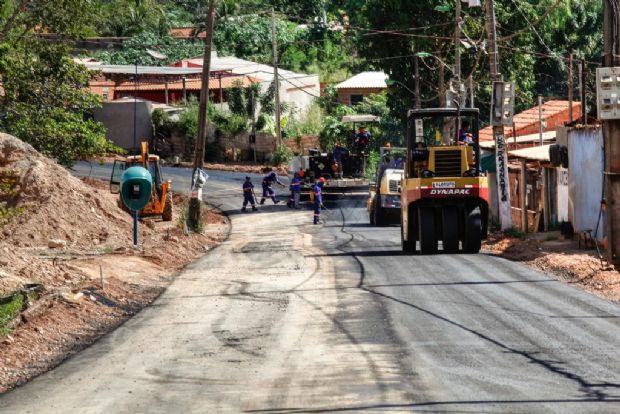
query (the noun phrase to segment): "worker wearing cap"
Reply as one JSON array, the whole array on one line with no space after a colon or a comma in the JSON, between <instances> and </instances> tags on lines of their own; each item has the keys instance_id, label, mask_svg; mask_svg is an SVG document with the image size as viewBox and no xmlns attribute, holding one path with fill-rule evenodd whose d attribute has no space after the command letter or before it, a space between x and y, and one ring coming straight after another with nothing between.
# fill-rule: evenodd
<instances>
[{"instance_id":1,"label":"worker wearing cap","mask_svg":"<svg viewBox=\"0 0 620 414\"><path fill-rule=\"evenodd\" d=\"M275 192L272 187L274 182L284 187L284 185L278 179L276 174L273 170L272 172L264 177L262 182L262 186L263 192L262 197L260 203L262 206L265 202L266 198L270 197L274 204L278 204L280 200L277 200L275 196Z\"/></svg>"},{"instance_id":2,"label":"worker wearing cap","mask_svg":"<svg viewBox=\"0 0 620 414\"><path fill-rule=\"evenodd\" d=\"M319 224L320 218L321 208L323 208L322 197L322 188L326 181L322 176L316 183L313 187L314 201L314 223L315 225Z\"/></svg>"},{"instance_id":3,"label":"worker wearing cap","mask_svg":"<svg viewBox=\"0 0 620 414\"><path fill-rule=\"evenodd\" d=\"M244 199L243 204L241 211L245 213L248 202L252 207L252 212L257 210L253 193L254 187L253 183L251 181L251 177L245 176L245 181L242 186Z\"/></svg>"}]
</instances>

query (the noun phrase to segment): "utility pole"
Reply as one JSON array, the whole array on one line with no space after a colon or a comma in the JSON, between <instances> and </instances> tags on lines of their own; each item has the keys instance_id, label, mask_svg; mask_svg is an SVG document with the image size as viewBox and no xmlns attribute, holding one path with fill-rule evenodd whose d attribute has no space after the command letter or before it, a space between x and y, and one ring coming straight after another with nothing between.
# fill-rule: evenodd
<instances>
[{"instance_id":1,"label":"utility pole","mask_svg":"<svg viewBox=\"0 0 620 414\"><path fill-rule=\"evenodd\" d=\"M573 103L574 99L573 94L574 90L573 81L573 62L574 54L572 48L569 55L568 72L568 89L569 111L569 124L572 124L574 119L573 112Z\"/></svg>"},{"instance_id":2,"label":"utility pole","mask_svg":"<svg viewBox=\"0 0 620 414\"><path fill-rule=\"evenodd\" d=\"M188 225L195 231L200 229L201 225L201 218L202 190L197 187L196 179L198 175L197 172L204 167L204 163L205 149L208 125L209 84L211 61L211 52L214 24L215 6L216 0L209 0L203 61L203 67L201 79L201 87L198 117L198 135L196 140L194 166L194 170L192 186L192 195L190 199L188 213Z\"/></svg>"},{"instance_id":3,"label":"utility pole","mask_svg":"<svg viewBox=\"0 0 620 414\"><path fill-rule=\"evenodd\" d=\"M582 59L580 66L580 80L581 108L581 112L583 119L583 125L588 125L587 112L586 84L586 77L587 75L585 59Z\"/></svg>"},{"instance_id":4,"label":"utility pole","mask_svg":"<svg viewBox=\"0 0 620 414\"><path fill-rule=\"evenodd\" d=\"M455 5L456 13L456 25L454 37L455 47L455 60L454 77L457 84L456 86L460 95L461 69L461 50L460 46L461 29L460 25L461 15L461 0L457 0Z\"/></svg>"},{"instance_id":5,"label":"utility pole","mask_svg":"<svg viewBox=\"0 0 620 414\"><path fill-rule=\"evenodd\" d=\"M607 209L607 216L606 226L608 242L607 247L608 261L615 266L620 266L620 120L603 120L603 134L605 143L604 166L604 173L605 197ZM617 9L610 7L610 2L604 0L604 67L615 67L620 66L620 14ZM583 88L585 91L585 80L582 80ZM586 106L585 101L581 104Z\"/></svg>"},{"instance_id":6,"label":"utility pole","mask_svg":"<svg viewBox=\"0 0 620 414\"><path fill-rule=\"evenodd\" d=\"M512 226L512 210L510 198L510 193L507 155L504 129L504 125L493 125L493 132L495 146L496 164L497 170L496 174L497 178L499 211L500 225L502 230L509 230ZM494 4L493 0L486 1L486 21L488 37L488 49L491 79L493 82L503 80L499 71L499 61L497 44L496 23Z\"/></svg>"},{"instance_id":7,"label":"utility pole","mask_svg":"<svg viewBox=\"0 0 620 414\"><path fill-rule=\"evenodd\" d=\"M421 101L421 97L419 71L419 57L415 55L414 60L414 73L415 77L414 81L415 97L415 109L420 109L422 108Z\"/></svg>"},{"instance_id":8,"label":"utility pole","mask_svg":"<svg viewBox=\"0 0 620 414\"><path fill-rule=\"evenodd\" d=\"M279 86L278 63L277 41L276 36L276 31L275 12L272 6L271 13L272 45L273 61L274 73L275 107L275 121L276 141L278 145L282 145L281 128L281 123Z\"/></svg>"}]
</instances>

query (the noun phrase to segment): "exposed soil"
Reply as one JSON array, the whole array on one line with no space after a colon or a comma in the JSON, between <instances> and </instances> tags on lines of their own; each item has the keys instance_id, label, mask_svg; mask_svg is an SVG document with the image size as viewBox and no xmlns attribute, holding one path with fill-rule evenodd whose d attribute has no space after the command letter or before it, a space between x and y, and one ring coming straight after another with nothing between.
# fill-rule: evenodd
<instances>
[{"instance_id":1,"label":"exposed soil","mask_svg":"<svg viewBox=\"0 0 620 414\"><path fill-rule=\"evenodd\" d=\"M203 234L185 234L177 219L188 201L182 196L174 194L174 221L163 222L157 218L142 221L139 226L139 248L132 248L132 218L118 206L118 196L110 194L106 182L72 177L63 167L40 155L30 146L8 135L0 134L0 173L7 173L16 178L15 190L8 197L0 191L0 207L15 209L16 216L0 222L0 298L30 283L42 284L45 290L42 296L12 322L13 332L0 339L0 392L5 391L55 366L69 355L83 348L121 323L157 297L181 268L222 241L228 234L228 220L219 211L209 208L205 217Z\"/></svg>"},{"instance_id":2,"label":"exposed soil","mask_svg":"<svg viewBox=\"0 0 620 414\"><path fill-rule=\"evenodd\" d=\"M492 234L483 246L485 250L511 260L523 262L538 270L550 274L567 283L578 285L588 291L605 298L616 301L620 301L620 273L612 267L605 261L601 261L596 250L588 250L580 249L577 240L565 240L556 232L543 234L533 234L524 239L509 237L501 233Z\"/></svg>"}]
</instances>

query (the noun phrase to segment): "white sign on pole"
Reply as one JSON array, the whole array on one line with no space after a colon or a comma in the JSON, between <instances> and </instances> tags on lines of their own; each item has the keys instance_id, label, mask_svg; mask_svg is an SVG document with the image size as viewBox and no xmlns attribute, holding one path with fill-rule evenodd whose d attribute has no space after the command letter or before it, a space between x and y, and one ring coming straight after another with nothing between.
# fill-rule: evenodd
<instances>
[{"instance_id":1,"label":"white sign on pole","mask_svg":"<svg viewBox=\"0 0 620 414\"><path fill-rule=\"evenodd\" d=\"M512 213L510 195L510 191L508 165L506 146L504 134L495 134L496 152L496 161L498 194L499 212L501 229L506 230L512 228Z\"/></svg>"}]
</instances>

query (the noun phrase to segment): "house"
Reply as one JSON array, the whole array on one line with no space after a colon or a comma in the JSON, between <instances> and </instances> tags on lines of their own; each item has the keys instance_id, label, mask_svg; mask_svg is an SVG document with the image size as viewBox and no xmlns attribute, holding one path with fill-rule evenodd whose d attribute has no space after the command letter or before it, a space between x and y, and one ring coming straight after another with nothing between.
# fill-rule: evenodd
<instances>
[{"instance_id":1,"label":"house","mask_svg":"<svg viewBox=\"0 0 620 414\"><path fill-rule=\"evenodd\" d=\"M542 104L543 132L554 131L557 127L561 127L569 122L569 101L551 100ZM514 126L514 132L517 137L524 135L537 134L539 131L539 107L535 106L514 116L513 120ZM489 126L480 130L480 141L493 141L493 134L492 127ZM574 119L578 118L581 110L581 102L573 102L573 109ZM505 127L505 137L513 137L513 128Z\"/></svg>"},{"instance_id":2,"label":"house","mask_svg":"<svg viewBox=\"0 0 620 414\"><path fill-rule=\"evenodd\" d=\"M181 101L191 96L199 97L202 84L202 69L198 67L186 68L125 65L106 65L96 62L86 62L82 63L93 73L90 83L90 90L95 94L101 96L103 102L113 101L125 97L136 97L146 100L167 104ZM224 71L212 71L209 86L212 102L221 103L227 100L226 90L236 85L248 86L260 80L247 76L237 75Z\"/></svg>"},{"instance_id":3,"label":"house","mask_svg":"<svg viewBox=\"0 0 620 414\"><path fill-rule=\"evenodd\" d=\"M304 114L316 98L320 97L320 84L318 75L298 73L279 68L278 75L280 80L279 84L280 102L294 105L297 115ZM274 77L274 67L230 56L221 58L214 50L211 57L211 73L226 73L241 76L248 76L260 83L262 92L267 90L273 81ZM203 62L203 55L192 58L182 60L172 65L177 68L188 69L202 68Z\"/></svg>"},{"instance_id":4,"label":"house","mask_svg":"<svg viewBox=\"0 0 620 414\"><path fill-rule=\"evenodd\" d=\"M338 102L345 105L354 105L363 101L364 97L374 94L378 94L388 89L387 88L386 80L388 77L384 72L378 71L369 71L360 73L336 85L335 88L338 93Z\"/></svg>"}]
</instances>

